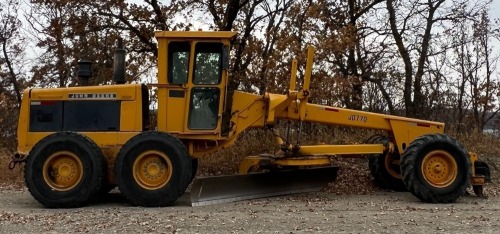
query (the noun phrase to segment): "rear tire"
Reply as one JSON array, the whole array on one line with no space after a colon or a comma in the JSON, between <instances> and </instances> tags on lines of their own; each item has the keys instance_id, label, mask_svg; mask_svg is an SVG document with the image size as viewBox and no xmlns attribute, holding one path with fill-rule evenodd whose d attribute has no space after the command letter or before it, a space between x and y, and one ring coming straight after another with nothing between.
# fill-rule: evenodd
<instances>
[{"instance_id":1,"label":"rear tire","mask_svg":"<svg viewBox=\"0 0 500 234\"><path fill-rule=\"evenodd\" d=\"M369 169L371 174L375 181L380 187L384 189L388 189L396 191L407 191L406 187L402 180L400 167L399 164L395 164L394 161L401 159L397 152L392 154L386 153L375 155L371 155L369 158ZM369 138L365 143L370 144L387 144L389 140L386 136L378 134Z\"/></svg>"},{"instance_id":2,"label":"rear tire","mask_svg":"<svg viewBox=\"0 0 500 234\"><path fill-rule=\"evenodd\" d=\"M401 164L403 180L408 190L422 201L432 203L449 203L454 202L461 196L465 194L471 178L471 162L463 146L456 140L444 134L428 134L420 137L413 141L408 147L402 157Z\"/></svg>"},{"instance_id":3,"label":"rear tire","mask_svg":"<svg viewBox=\"0 0 500 234\"><path fill-rule=\"evenodd\" d=\"M105 159L99 147L91 140L85 136L77 133L69 132L60 132L49 135L38 142L32 149L28 156L24 171L26 184L30 193L35 199L45 206L51 208L66 208L79 207L84 205L100 190L104 183L106 166Z\"/></svg>"},{"instance_id":4,"label":"rear tire","mask_svg":"<svg viewBox=\"0 0 500 234\"><path fill-rule=\"evenodd\" d=\"M192 161L185 148L182 142L176 138L168 134L159 132L143 132L133 137L123 146L118 155L115 166L115 174L117 183L121 192L133 205L149 207L156 207L172 205L185 191L190 182L193 175L192 168Z\"/></svg>"}]
</instances>

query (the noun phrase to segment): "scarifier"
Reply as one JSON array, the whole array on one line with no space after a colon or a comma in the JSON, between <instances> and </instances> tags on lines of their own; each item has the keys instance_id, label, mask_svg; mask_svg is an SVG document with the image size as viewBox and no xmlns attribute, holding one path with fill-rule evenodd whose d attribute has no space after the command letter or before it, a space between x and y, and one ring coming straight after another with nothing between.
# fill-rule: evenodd
<instances>
[{"instance_id":1,"label":"scarifier","mask_svg":"<svg viewBox=\"0 0 500 234\"><path fill-rule=\"evenodd\" d=\"M265 128L272 131L281 150L273 155L248 156L242 161L238 175L196 179L193 183L191 194L193 206L318 190L335 179L337 168L332 163L336 157L369 155L370 170L376 182L385 188L396 190L408 190L424 202L441 203L455 202L471 185L477 194L481 195L483 186L490 178L488 166L473 153L468 153L458 141L444 134L443 123L380 114L308 103L314 49L309 47L302 89L296 90L297 61L293 59L289 93L259 95L235 90L229 79L229 59L231 42L236 36L235 32L211 32L203 31L189 32L159 31L155 33L158 43L158 82L154 84L124 84L124 49L120 47L115 55L115 85L86 86L63 88L27 89L24 93L18 127L18 152L11 166L24 161L26 185L33 197L46 207L79 207L116 186L132 205L151 207L171 205L184 193L193 179L197 169L197 159L232 145L245 130L252 128ZM385 134L372 136L363 144L339 145L302 145L278 134L274 127L278 120L296 121L298 128L293 130L300 133L303 122L308 122L379 130ZM150 129L149 88L156 88L158 97L156 129ZM90 62L84 61L79 64L79 75L83 84L91 75Z\"/></svg>"}]
</instances>

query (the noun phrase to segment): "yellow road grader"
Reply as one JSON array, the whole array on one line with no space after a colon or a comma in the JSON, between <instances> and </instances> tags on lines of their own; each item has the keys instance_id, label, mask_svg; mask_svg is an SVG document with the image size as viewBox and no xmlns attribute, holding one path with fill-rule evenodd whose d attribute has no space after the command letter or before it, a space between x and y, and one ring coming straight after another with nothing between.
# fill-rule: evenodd
<instances>
[{"instance_id":1,"label":"yellow road grader","mask_svg":"<svg viewBox=\"0 0 500 234\"><path fill-rule=\"evenodd\" d=\"M117 185L120 191L132 205L151 207L171 205L184 193L193 179L197 169L197 159L232 145L245 130L252 128L266 128L272 131L281 150L276 154L244 157L239 169L240 175L195 179L190 193L193 205L199 205L314 190L333 180L338 168L332 165L332 158L347 156L369 155L370 170L376 182L382 187L395 190L407 190L424 202L439 203L455 202L471 185L477 194L481 194L483 186L490 178L489 167L473 153L468 153L458 141L444 134L443 123L380 114L308 103L314 49L309 47L302 88L296 90L297 60L292 62L289 92L285 94L268 93L260 95L230 89L228 69L231 41L236 36L235 32L182 31L159 31L154 33L158 42L158 82L154 84L126 84L121 78L113 85L85 86L65 88L30 89L24 91L18 127L18 151L12 163L23 162L26 185L34 198L46 207L80 207ZM296 121L298 126L306 122L379 130L386 134L376 135L363 144L337 145L302 145L278 134L274 127L279 120ZM149 92L150 87L156 87L158 96L156 128L151 130ZM88 77L90 72L83 62L79 72L82 77ZM123 66L124 57L116 53L115 63ZM255 173L256 168L266 168L265 172Z\"/></svg>"}]
</instances>

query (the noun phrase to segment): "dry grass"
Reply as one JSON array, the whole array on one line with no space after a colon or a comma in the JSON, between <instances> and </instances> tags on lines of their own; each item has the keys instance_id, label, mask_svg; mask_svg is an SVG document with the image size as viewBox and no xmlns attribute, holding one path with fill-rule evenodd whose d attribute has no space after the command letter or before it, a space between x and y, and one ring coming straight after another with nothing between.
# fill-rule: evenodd
<instances>
[{"instance_id":1,"label":"dry grass","mask_svg":"<svg viewBox=\"0 0 500 234\"><path fill-rule=\"evenodd\" d=\"M500 182L500 177L498 176L500 172L500 139L498 136L486 135L476 132L471 132L473 133L450 134L458 139L464 146L469 152L474 152L478 155L480 160L485 161L489 165L491 172L493 182L498 183Z\"/></svg>"},{"instance_id":2,"label":"dry grass","mask_svg":"<svg viewBox=\"0 0 500 234\"><path fill-rule=\"evenodd\" d=\"M264 131L252 130L239 137L235 144L212 155L202 157L199 162L198 176L228 175L237 173L238 171L239 164L245 156L256 155L263 153L273 153L273 151L277 149L274 144L274 139L270 133Z\"/></svg>"},{"instance_id":3,"label":"dry grass","mask_svg":"<svg viewBox=\"0 0 500 234\"><path fill-rule=\"evenodd\" d=\"M330 183L326 190L328 192L333 193L339 195L346 195L357 194L368 195L381 190L381 189L373 180L368 168L368 160L365 158L341 158L335 163L340 167L337 178L334 182Z\"/></svg>"},{"instance_id":4,"label":"dry grass","mask_svg":"<svg viewBox=\"0 0 500 234\"><path fill-rule=\"evenodd\" d=\"M0 149L0 185L19 185L23 183L23 179L22 167L18 166L12 170L9 169L9 164L11 157L13 153L9 151L4 149Z\"/></svg>"}]
</instances>

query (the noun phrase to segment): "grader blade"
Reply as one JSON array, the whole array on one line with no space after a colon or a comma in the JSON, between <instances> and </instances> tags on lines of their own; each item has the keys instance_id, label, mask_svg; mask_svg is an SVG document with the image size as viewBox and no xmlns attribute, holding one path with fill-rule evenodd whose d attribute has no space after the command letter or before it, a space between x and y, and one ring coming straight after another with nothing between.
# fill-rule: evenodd
<instances>
[{"instance_id":1,"label":"grader blade","mask_svg":"<svg viewBox=\"0 0 500 234\"><path fill-rule=\"evenodd\" d=\"M300 193L320 191L330 182L334 181L337 175L338 167L322 167L320 168L293 170L279 171L241 175L210 177L197 179L193 182L191 192L191 200L192 206L200 206L216 204L260 198Z\"/></svg>"}]
</instances>

